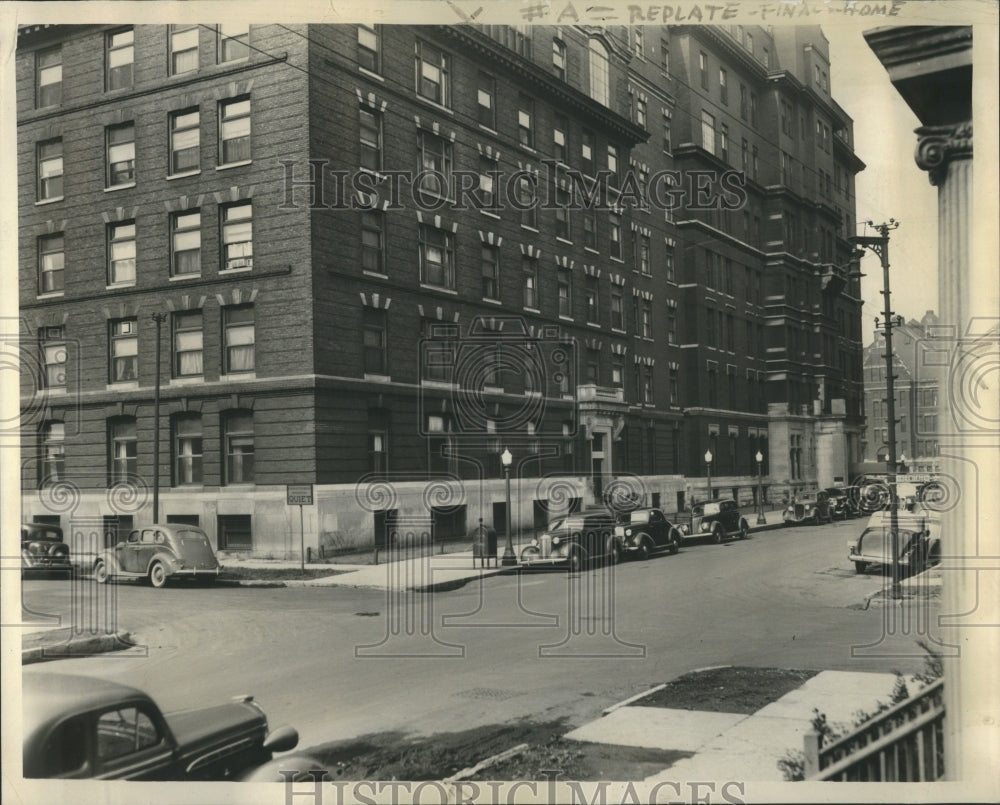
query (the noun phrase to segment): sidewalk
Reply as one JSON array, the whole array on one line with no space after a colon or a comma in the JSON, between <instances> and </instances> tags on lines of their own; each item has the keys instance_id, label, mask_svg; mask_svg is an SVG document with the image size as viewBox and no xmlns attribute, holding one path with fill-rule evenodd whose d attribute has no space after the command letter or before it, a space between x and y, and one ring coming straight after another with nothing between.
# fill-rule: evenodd
<instances>
[{"instance_id":1,"label":"sidewalk","mask_svg":"<svg viewBox=\"0 0 1000 805\"><path fill-rule=\"evenodd\" d=\"M804 735L810 731L814 708L825 714L829 723L853 723L854 712L875 710L879 703L889 701L896 678L893 674L823 671L790 692L751 715L683 710L635 705L622 706L565 735L571 740L602 744L682 751L695 753L643 781L646 785L666 780L721 779L752 781L783 781L783 776L776 763L787 755L802 751Z\"/></svg>"}]
</instances>

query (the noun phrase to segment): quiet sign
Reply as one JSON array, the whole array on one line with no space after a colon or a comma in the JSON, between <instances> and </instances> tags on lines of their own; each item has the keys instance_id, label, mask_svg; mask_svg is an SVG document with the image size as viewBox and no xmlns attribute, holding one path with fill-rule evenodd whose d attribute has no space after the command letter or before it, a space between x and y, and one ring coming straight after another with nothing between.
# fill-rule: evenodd
<instances>
[{"instance_id":1,"label":"quiet sign","mask_svg":"<svg viewBox=\"0 0 1000 805\"><path fill-rule=\"evenodd\" d=\"M287 485L286 493L287 497L287 505L297 505L301 506L314 504L313 497L313 488L312 484L299 484L297 485Z\"/></svg>"}]
</instances>

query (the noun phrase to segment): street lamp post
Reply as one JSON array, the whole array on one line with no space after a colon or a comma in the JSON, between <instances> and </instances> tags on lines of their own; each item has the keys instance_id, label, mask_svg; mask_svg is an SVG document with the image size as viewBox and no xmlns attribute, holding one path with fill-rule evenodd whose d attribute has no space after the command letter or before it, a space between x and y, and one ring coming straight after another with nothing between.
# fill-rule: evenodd
<instances>
[{"instance_id":1,"label":"street lamp post","mask_svg":"<svg viewBox=\"0 0 1000 805\"><path fill-rule=\"evenodd\" d=\"M896 426L894 388L894 366L892 342L892 327L902 325L901 317L895 319L890 303L889 248L889 232L898 228L899 222L891 218L888 223L877 225L867 222L879 232L879 236L856 236L850 239L854 244L869 249L879 257L883 272L884 330L886 374L886 396L888 427L888 454L886 464L889 493L891 550L892 554L892 579L891 594L894 599L901 598L899 555L896 437ZM876 328L880 324L876 318Z\"/></svg>"},{"instance_id":2,"label":"street lamp post","mask_svg":"<svg viewBox=\"0 0 1000 805\"><path fill-rule=\"evenodd\" d=\"M517 565L517 561L512 543L511 532L511 517L510 468L512 461L512 455L506 447L501 455L501 462L504 469L505 476L506 496L506 543L501 563L502 566L513 566Z\"/></svg>"},{"instance_id":3,"label":"street lamp post","mask_svg":"<svg viewBox=\"0 0 1000 805\"><path fill-rule=\"evenodd\" d=\"M762 453L758 450L755 456L758 469L758 492L757 496L758 508L757 525L762 525L766 524L766 520L763 511L762 482L762 464L764 457Z\"/></svg>"},{"instance_id":4,"label":"street lamp post","mask_svg":"<svg viewBox=\"0 0 1000 805\"><path fill-rule=\"evenodd\" d=\"M166 318L166 313L157 312L152 314L152 318L156 324L155 352L154 407L153 467L153 523L159 523L159 473L160 469L159 456L160 434L160 399L161 377L161 325Z\"/></svg>"},{"instance_id":5,"label":"street lamp post","mask_svg":"<svg viewBox=\"0 0 1000 805\"><path fill-rule=\"evenodd\" d=\"M707 475L707 487L708 499L712 500L711 472L711 464L713 457L711 450L706 450L704 457L706 463Z\"/></svg>"}]
</instances>

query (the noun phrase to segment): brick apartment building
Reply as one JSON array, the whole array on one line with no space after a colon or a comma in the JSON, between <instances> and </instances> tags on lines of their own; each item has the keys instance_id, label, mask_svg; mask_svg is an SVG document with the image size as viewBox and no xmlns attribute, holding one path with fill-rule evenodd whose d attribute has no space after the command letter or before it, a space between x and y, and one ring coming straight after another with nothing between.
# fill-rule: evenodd
<instances>
[{"instance_id":1,"label":"brick apartment building","mask_svg":"<svg viewBox=\"0 0 1000 805\"><path fill-rule=\"evenodd\" d=\"M938 349L933 342L939 322L933 311L927 311L919 321L911 319L893 330L895 414L896 419L895 432L897 456L908 471L916 473L936 472L939 468L938 419L941 402L939 398L939 378L935 375ZM865 348L864 359L866 434L865 455L867 461L882 462L887 460L889 431L884 336L879 330L872 343Z\"/></svg>"},{"instance_id":2,"label":"brick apartment building","mask_svg":"<svg viewBox=\"0 0 1000 805\"><path fill-rule=\"evenodd\" d=\"M427 26L25 26L19 33L17 67L22 373L24 518L99 518L122 529L151 520L157 316L160 336L159 517L202 524L220 549L291 555L297 550L297 514L285 502L285 484L314 483L317 504L305 510L306 544L326 550L371 545L394 514L428 520L440 538L462 534L480 518L501 530L507 519L500 451L511 449L515 525L540 525L550 512L599 500L614 478L670 511L706 494L704 451L711 449L714 492L750 498L759 468L773 491L835 481L859 460L862 394L858 281L846 278L854 213L853 175L864 167L851 150L851 121L830 97L827 45L818 28ZM681 189L694 170L744 170L747 202L733 210L695 209L690 191L677 209L624 203L635 189ZM604 172L609 202L596 210L572 202L600 187ZM421 172L412 185L396 172Z\"/></svg>"}]
</instances>

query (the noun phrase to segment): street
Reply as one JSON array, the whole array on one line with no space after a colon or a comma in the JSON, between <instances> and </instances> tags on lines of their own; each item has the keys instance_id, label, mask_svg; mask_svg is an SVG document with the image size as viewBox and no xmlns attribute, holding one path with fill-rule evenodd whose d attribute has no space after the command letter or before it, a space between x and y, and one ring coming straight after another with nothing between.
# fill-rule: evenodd
<instances>
[{"instance_id":1,"label":"street","mask_svg":"<svg viewBox=\"0 0 1000 805\"><path fill-rule=\"evenodd\" d=\"M239 693L253 693L274 726L289 723L301 732L300 747L381 732L435 734L527 717L548 720L565 719L567 730L599 715L603 708L695 668L725 664L829 670L912 672L923 666L923 654L914 641L927 636L911 626L908 635L893 623L881 642L891 607L864 604L888 580L876 571L858 576L846 556L846 543L863 529L862 519L825 525L774 529L720 545L686 541L679 554L589 570L576 576L555 572L489 577L448 593L390 595L382 590L339 587L168 587L162 590L127 582L117 583L118 627L132 632L147 650L44 663L26 668L26 673L69 672L101 676L148 690L164 710L210 705ZM70 616L71 585L57 580L26 580L22 597L29 610ZM938 613L937 601L917 600L903 606L922 607L923 623ZM851 657L851 647L872 644L864 657Z\"/></svg>"}]
</instances>

